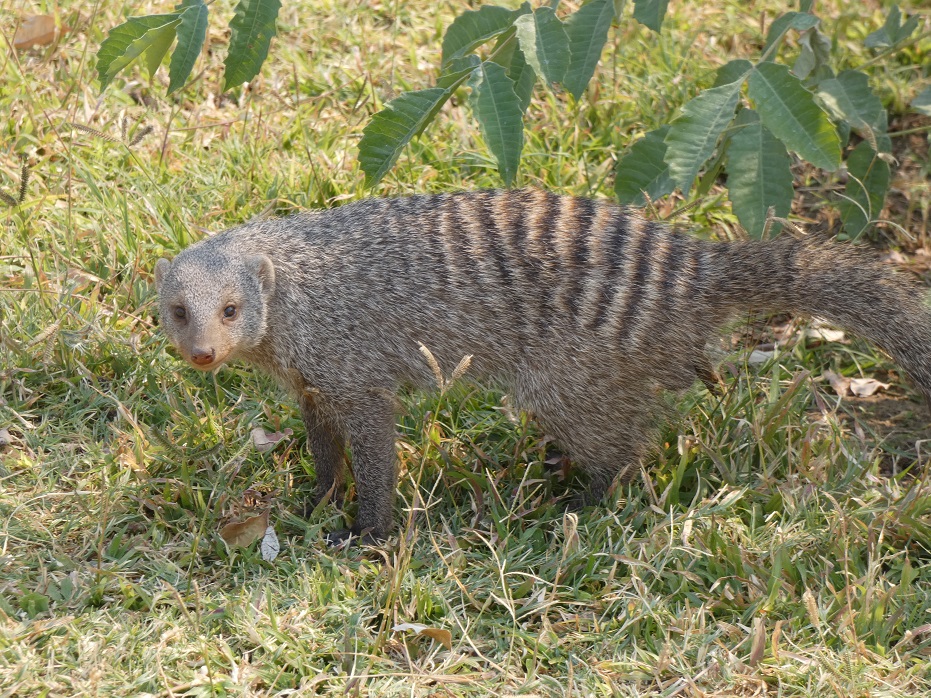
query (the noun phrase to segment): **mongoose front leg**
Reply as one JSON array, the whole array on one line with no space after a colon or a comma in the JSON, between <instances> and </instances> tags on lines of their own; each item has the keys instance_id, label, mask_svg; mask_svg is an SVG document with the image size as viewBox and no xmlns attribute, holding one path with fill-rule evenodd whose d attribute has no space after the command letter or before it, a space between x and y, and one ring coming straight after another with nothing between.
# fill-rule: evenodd
<instances>
[{"instance_id":1,"label":"mongoose front leg","mask_svg":"<svg viewBox=\"0 0 931 698\"><path fill-rule=\"evenodd\" d=\"M364 542L385 539L393 529L393 508L397 479L395 445L395 403L392 397L377 395L369 395L365 399L353 402L351 408L344 413L342 421L348 434L352 455L352 466L358 503L358 513L350 530L334 532L327 538L331 544L340 543L350 535L360 537Z\"/></svg>"},{"instance_id":2,"label":"mongoose front leg","mask_svg":"<svg viewBox=\"0 0 931 698\"><path fill-rule=\"evenodd\" d=\"M316 487L313 499L313 507L329 494L336 502L341 499L343 487L346 458L346 439L335 418L320 405L316 396L311 393L304 393L300 398L301 413L305 424L307 445L313 457L316 476Z\"/></svg>"}]
</instances>

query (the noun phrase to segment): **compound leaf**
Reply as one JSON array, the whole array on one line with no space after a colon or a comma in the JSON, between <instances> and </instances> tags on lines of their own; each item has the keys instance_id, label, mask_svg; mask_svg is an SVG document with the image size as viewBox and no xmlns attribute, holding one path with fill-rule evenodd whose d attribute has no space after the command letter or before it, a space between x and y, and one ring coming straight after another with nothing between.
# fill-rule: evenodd
<instances>
[{"instance_id":1,"label":"compound leaf","mask_svg":"<svg viewBox=\"0 0 931 698\"><path fill-rule=\"evenodd\" d=\"M570 60L566 74L563 79L563 84L576 99L581 96L588 84L600 59L614 15L614 7L613 0L593 0L566 18L565 27L569 42Z\"/></svg>"},{"instance_id":2,"label":"compound leaf","mask_svg":"<svg viewBox=\"0 0 931 698\"><path fill-rule=\"evenodd\" d=\"M748 92L764 125L789 148L814 165L829 171L836 170L840 163L841 153L839 137L825 112L815 102L812 93L808 91L799 79L790 73L787 66L769 62L758 64L750 75L748 83Z\"/></svg>"},{"instance_id":3,"label":"compound leaf","mask_svg":"<svg viewBox=\"0 0 931 698\"><path fill-rule=\"evenodd\" d=\"M486 42L510 28L516 17L526 12L530 8L513 11L503 7L487 5L475 10L466 11L457 16L447 29L443 39L441 64L444 68L453 60L464 56Z\"/></svg>"},{"instance_id":4,"label":"compound leaf","mask_svg":"<svg viewBox=\"0 0 931 698\"><path fill-rule=\"evenodd\" d=\"M887 133L887 114L879 98L874 94L869 85L868 78L864 73L854 70L846 70L837 75L837 77L821 81L818 85L818 96L836 118L843 120L870 142L872 149L881 152L890 152L891 142Z\"/></svg>"},{"instance_id":5,"label":"compound leaf","mask_svg":"<svg viewBox=\"0 0 931 698\"><path fill-rule=\"evenodd\" d=\"M363 136L360 141L358 158L365 177L365 185L371 187L378 183L394 164L405 146L425 129L461 82L457 82L445 88L437 87L404 93L388 103L384 109L375 114L363 130Z\"/></svg>"},{"instance_id":6,"label":"compound leaf","mask_svg":"<svg viewBox=\"0 0 931 698\"><path fill-rule=\"evenodd\" d=\"M164 44L169 33L173 35L175 28L180 21L180 13L172 13L133 17L109 31L108 36L102 43L97 54L97 68L102 92L116 75L116 74L145 52L154 46L157 53ZM147 55L147 63L150 69L155 58ZM159 62L164 55L162 51Z\"/></svg>"},{"instance_id":7,"label":"compound leaf","mask_svg":"<svg viewBox=\"0 0 931 698\"><path fill-rule=\"evenodd\" d=\"M569 66L570 58L569 39L563 24L556 16L552 7L538 7L532 14L521 15L514 20L521 49L526 59L537 74L542 75L548 83L561 82Z\"/></svg>"},{"instance_id":8,"label":"compound leaf","mask_svg":"<svg viewBox=\"0 0 931 698\"><path fill-rule=\"evenodd\" d=\"M224 64L224 90L230 89L253 79L258 73L267 56L271 41L277 32L276 21L281 5L280 0L239 0L235 10L235 14L229 25L231 30L229 51Z\"/></svg>"},{"instance_id":9,"label":"compound leaf","mask_svg":"<svg viewBox=\"0 0 931 698\"><path fill-rule=\"evenodd\" d=\"M734 211L743 227L753 238L760 239L763 233L769 208L773 206L777 217L785 217L789 212L794 193L790 159L784 145L767 130L753 110L743 109L735 120L735 128L728 141L726 153L729 197ZM773 233L779 229L774 226Z\"/></svg>"},{"instance_id":10,"label":"compound leaf","mask_svg":"<svg viewBox=\"0 0 931 698\"><path fill-rule=\"evenodd\" d=\"M931 86L928 86L912 100L910 105L912 109L927 116L931 116Z\"/></svg>"},{"instance_id":11,"label":"compound leaf","mask_svg":"<svg viewBox=\"0 0 931 698\"><path fill-rule=\"evenodd\" d=\"M472 90L472 106L487 145L497 161L499 171L506 185L510 185L515 178L519 164L523 143L523 111L518 97L514 90L514 83L507 75L503 67L494 62L486 61L473 74L469 83Z\"/></svg>"},{"instance_id":12,"label":"compound leaf","mask_svg":"<svg viewBox=\"0 0 931 698\"><path fill-rule=\"evenodd\" d=\"M659 33L668 7L669 0L634 0L635 5L633 15L635 19L655 32Z\"/></svg>"},{"instance_id":13,"label":"compound leaf","mask_svg":"<svg viewBox=\"0 0 931 698\"><path fill-rule=\"evenodd\" d=\"M665 138L667 147L666 160L669 166L670 175L683 192L687 193L702 166L714 152L717 143L724 130L733 119L743 80L706 90L685 104L682 109L682 114L673 121Z\"/></svg>"},{"instance_id":14,"label":"compound leaf","mask_svg":"<svg viewBox=\"0 0 931 698\"><path fill-rule=\"evenodd\" d=\"M848 179L845 189L845 197L839 203L842 221L845 231L852 239L861 235L880 214L890 182L890 169L888 163L875 152L867 141L863 141L851 152L847 159Z\"/></svg>"},{"instance_id":15,"label":"compound leaf","mask_svg":"<svg viewBox=\"0 0 931 698\"><path fill-rule=\"evenodd\" d=\"M665 160L667 149L665 139L670 127L666 125L647 134L631 146L628 152L619 161L616 168L615 193L621 203L642 206L646 203L645 193L652 201L672 192L675 187L675 183L669 174L669 167Z\"/></svg>"},{"instance_id":16,"label":"compound leaf","mask_svg":"<svg viewBox=\"0 0 931 698\"><path fill-rule=\"evenodd\" d=\"M177 27L178 44L171 58L169 69L170 82L167 93L171 94L184 85L193 68L197 58L200 54L205 40L208 23L208 9L202 0L187 0L180 16L180 23Z\"/></svg>"}]
</instances>

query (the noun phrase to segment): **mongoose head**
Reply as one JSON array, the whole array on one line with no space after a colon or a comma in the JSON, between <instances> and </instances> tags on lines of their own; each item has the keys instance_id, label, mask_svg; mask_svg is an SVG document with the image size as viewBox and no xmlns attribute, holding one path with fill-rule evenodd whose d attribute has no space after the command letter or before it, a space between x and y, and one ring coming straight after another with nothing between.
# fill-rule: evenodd
<instances>
[{"instance_id":1,"label":"mongoose head","mask_svg":"<svg viewBox=\"0 0 931 698\"><path fill-rule=\"evenodd\" d=\"M268 302L274 289L274 267L270 259L263 255L229 255L218 249L195 246L178 255L174 260L159 259L155 268L155 279L158 292L161 323L164 332L186 361L199 370L215 369L239 353L256 347L265 335Z\"/></svg>"}]
</instances>

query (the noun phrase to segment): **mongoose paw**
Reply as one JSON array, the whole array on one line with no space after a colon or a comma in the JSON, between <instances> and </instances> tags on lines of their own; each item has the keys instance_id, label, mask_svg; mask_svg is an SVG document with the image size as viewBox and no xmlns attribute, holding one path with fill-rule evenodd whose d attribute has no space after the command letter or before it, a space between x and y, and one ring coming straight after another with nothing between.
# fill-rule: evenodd
<instances>
[{"instance_id":1,"label":"mongoose paw","mask_svg":"<svg viewBox=\"0 0 931 698\"><path fill-rule=\"evenodd\" d=\"M584 493L576 493L569 497L565 502L565 511L568 513L580 513L586 506L592 506L592 504Z\"/></svg>"}]
</instances>

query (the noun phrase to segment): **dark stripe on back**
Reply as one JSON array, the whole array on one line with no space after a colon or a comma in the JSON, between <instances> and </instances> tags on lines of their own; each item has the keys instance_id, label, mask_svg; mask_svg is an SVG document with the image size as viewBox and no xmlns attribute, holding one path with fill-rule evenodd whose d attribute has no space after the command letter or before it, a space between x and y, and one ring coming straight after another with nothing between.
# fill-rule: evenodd
<instances>
[{"instance_id":1,"label":"dark stripe on back","mask_svg":"<svg viewBox=\"0 0 931 698\"><path fill-rule=\"evenodd\" d=\"M480 226L484 234L486 248L494 262L501 282L508 295L513 299L513 277L504 248L505 241L503 232L499 228L494 209L495 200L500 194L493 192L485 192L480 196L478 210L480 221Z\"/></svg>"},{"instance_id":2,"label":"dark stripe on back","mask_svg":"<svg viewBox=\"0 0 931 698\"><path fill-rule=\"evenodd\" d=\"M585 290L584 279L593 272L589 267L591 237L595 216L595 202L586 198L574 198L573 204L571 232L566 233L571 236L570 254L567 261L571 271L570 278L566 280L568 286L565 302L568 309L573 317L578 316L580 299Z\"/></svg>"},{"instance_id":3,"label":"dark stripe on back","mask_svg":"<svg viewBox=\"0 0 931 698\"><path fill-rule=\"evenodd\" d=\"M410 224L418 226L427 242L429 255L432 260L439 263L442 270L437 278L433 280L435 293L445 304L449 302L451 296L449 290L453 277L453 272L450 266L448 254L443 244L443 233L441 229L441 214L439 209L442 205L442 197L438 195L429 197L421 197L420 210L415 213L416 217Z\"/></svg>"},{"instance_id":4,"label":"dark stripe on back","mask_svg":"<svg viewBox=\"0 0 931 698\"><path fill-rule=\"evenodd\" d=\"M511 193L514 200L514 205L508 207L509 229L509 236L514 258L519 260L523 269L532 288L530 292L535 292L539 283L541 271L541 261L535 257L530 243L527 221L534 204L532 190L521 190Z\"/></svg>"},{"instance_id":5,"label":"dark stripe on back","mask_svg":"<svg viewBox=\"0 0 931 698\"><path fill-rule=\"evenodd\" d=\"M551 324L555 313L554 299L560 274L559 256L554 243L556 233L561 212L562 203L559 196L548 192L543 203L545 211L542 217L536 218L541 226L540 245L540 257L544 271L539 290L542 302L540 324L541 333L545 333Z\"/></svg>"},{"instance_id":6,"label":"dark stripe on back","mask_svg":"<svg viewBox=\"0 0 931 698\"><path fill-rule=\"evenodd\" d=\"M622 348L628 343L636 326L637 321L641 314L646 293L645 284L650 268L655 250L655 242L654 233L657 226L651 222L645 222L640 241L634 254L636 262L634 278L630 280L630 289L621 319L621 326L618 336L618 346Z\"/></svg>"},{"instance_id":7,"label":"dark stripe on back","mask_svg":"<svg viewBox=\"0 0 931 698\"><path fill-rule=\"evenodd\" d=\"M444 197L439 210L440 234L445 241L445 248L449 255L448 267L452 268L454 274L453 278L458 277L471 285L476 284L478 273L474 257L469 253L470 242L466 226L462 225L464 203L461 194L453 194ZM460 287L459 291L467 290Z\"/></svg>"},{"instance_id":8,"label":"dark stripe on back","mask_svg":"<svg viewBox=\"0 0 931 698\"><path fill-rule=\"evenodd\" d=\"M686 240L681 233L670 232L668 239L668 251L662 272L661 289L661 298L664 305L672 308L675 301L677 283L683 273L684 259L687 249Z\"/></svg>"},{"instance_id":9,"label":"dark stripe on back","mask_svg":"<svg viewBox=\"0 0 931 698\"><path fill-rule=\"evenodd\" d=\"M607 317L607 312L618 292L618 284L624 265L630 234L630 224L631 218L624 209L619 209L615 214L613 224L605 235L602 241L604 248L604 258L608 265L605 274L604 285L594 318L589 324L590 329L597 330L603 325Z\"/></svg>"}]
</instances>

